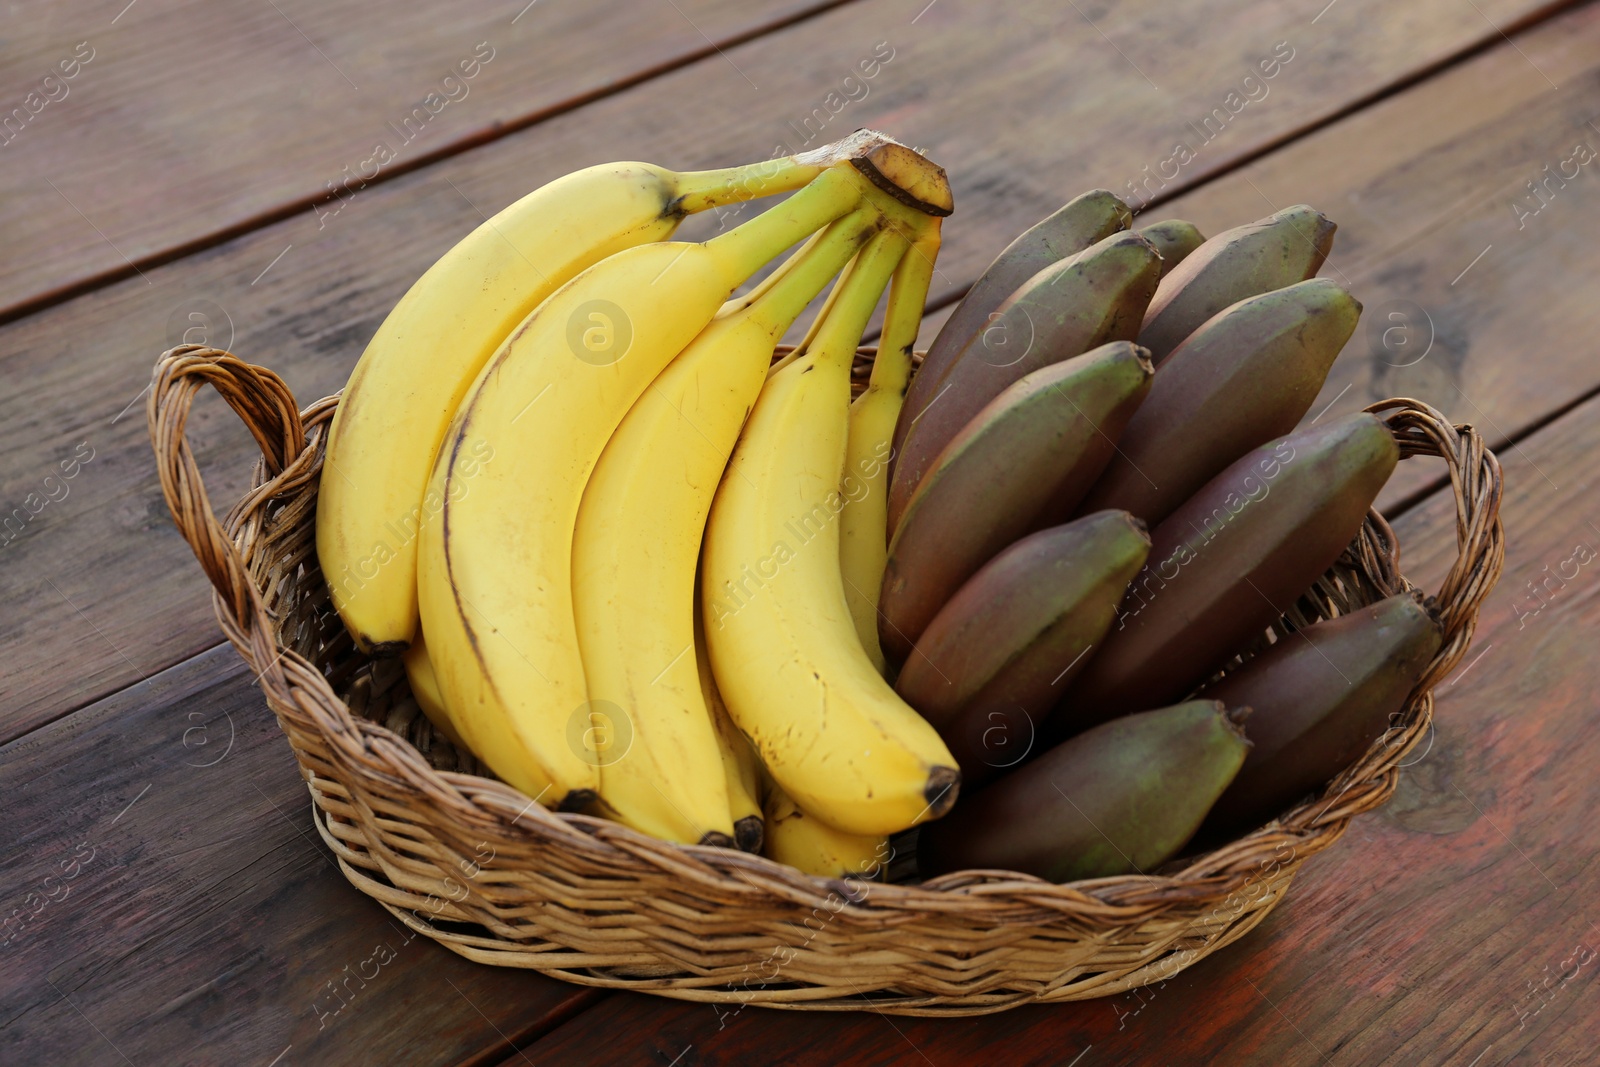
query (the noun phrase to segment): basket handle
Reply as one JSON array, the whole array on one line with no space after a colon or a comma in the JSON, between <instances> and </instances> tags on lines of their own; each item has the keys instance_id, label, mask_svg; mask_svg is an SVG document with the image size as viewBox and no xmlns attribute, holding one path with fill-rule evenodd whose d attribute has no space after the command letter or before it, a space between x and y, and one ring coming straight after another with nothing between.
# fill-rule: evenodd
<instances>
[{"instance_id":1,"label":"basket handle","mask_svg":"<svg viewBox=\"0 0 1600 1067\"><path fill-rule=\"evenodd\" d=\"M1445 415L1424 402L1410 398L1391 398L1369 405L1365 410L1382 418L1396 439L1402 458L1419 455L1443 458L1448 469L1455 509L1458 555L1434 597L1445 636L1445 641L1417 688L1427 692L1453 670L1471 643L1479 607L1497 583L1504 566L1504 533L1500 515L1503 487L1500 463L1471 424L1452 424Z\"/></svg>"},{"instance_id":2,"label":"basket handle","mask_svg":"<svg viewBox=\"0 0 1600 1067\"><path fill-rule=\"evenodd\" d=\"M147 419L163 494L180 534L188 542L227 611L227 619L238 627L229 637L259 654L256 662L275 664L277 654L262 602L243 559L224 526L216 517L185 435L187 418L200 388L210 384L236 412L259 445L269 475L278 477L304 459L306 444L303 422L291 392L278 376L266 368L250 364L225 351L191 343L164 352L155 365L147 408Z\"/></svg>"}]
</instances>

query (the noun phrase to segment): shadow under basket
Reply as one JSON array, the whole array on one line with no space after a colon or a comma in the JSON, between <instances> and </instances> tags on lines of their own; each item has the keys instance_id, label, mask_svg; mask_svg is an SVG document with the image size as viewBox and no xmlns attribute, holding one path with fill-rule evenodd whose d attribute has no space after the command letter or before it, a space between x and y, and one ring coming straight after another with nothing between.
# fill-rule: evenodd
<instances>
[{"instance_id":1,"label":"shadow under basket","mask_svg":"<svg viewBox=\"0 0 1600 1067\"><path fill-rule=\"evenodd\" d=\"M435 733L412 699L398 660L373 660L357 651L331 605L315 551L315 513L327 431L340 398L323 398L302 411L278 376L217 349L183 345L162 355L155 368L148 418L163 491L178 526L212 583L219 624L260 682L310 789L315 824L349 881L408 926L476 962L537 970L569 982L708 1002L923 1015L980 1014L1031 1003L1103 997L1166 978L1251 931L1283 896L1301 865L1340 838L1352 817L1383 805L1396 787L1400 764L1431 727L1432 689L1460 660L1503 562L1500 466L1471 426L1454 426L1427 404L1398 398L1371 405L1399 442L1402 457L1433 456L1446 461L1456 507L1459 556L1434 599L1446 631L1443 644L1394 727L1318 796L1225 847L1177 861L1158 873L1053 884L1019 873L967 870L915 884L869 884L813 877L761 857L721 848L673 845L599 818L551 812L499 781ZM1393 531L1375 510L1340 560L1274 629L1280 634L1406 590ZM245 422L263 452L250 491L217 521L183 432L193 399L209 383ZM862 349L854 374L859 390L873 350Z\"/></svg>"}]
</instances>

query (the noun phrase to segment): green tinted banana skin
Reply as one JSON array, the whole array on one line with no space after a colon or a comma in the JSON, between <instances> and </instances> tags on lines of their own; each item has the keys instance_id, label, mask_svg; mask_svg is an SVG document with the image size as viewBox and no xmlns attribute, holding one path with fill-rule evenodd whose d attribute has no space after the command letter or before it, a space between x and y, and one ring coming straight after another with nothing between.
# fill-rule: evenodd
<instances>
[{"instance_id":1,"label":"green tinted banana skin","mask_svg":"<svg viewBox=\"0 0 1600 1067\"><path fill-rule=\"evenodd\" d=\"M1162 258L1162 276L1164 277L1205 241L1205 237L1195 225L1184 220L1170 219L1139 228L1139 232L1152 242Z\"/></svg>"},{"instance_id":2,"label":"green tinted banana skin","mask_svg":"<svg viewBox=\"0 0 1600 1067\"><path fill-rule=\"evenodd\" d=\"M892 475L888 505L888 530L895 531L917 485L946 446L992 399L1027 374L1117 340L1133 340L1159 279L1160 258L1151 242L1134 232L1118 232L1076 255L1046 267L1003 303L992 324L971 339L917 415L912 416Z\"/></svg>"},{"instance_id":3,"label":"green tinted banana skin","mask_svg":"<svg viewBox=\"0 0 1600 1067\"><path fill-rule=\"evenodd\" d=\"M1311 626L1276 643L1201 693L1206 697L1254 708L1245 730L1254 745L1237 777L1224 793L1205 823L1206 836L1230 834L1262 825L1302 797L1319 790L1359 758L1390 725L1443 643L1441 624L1417 593L1409 592Z\"/></svg>"},{"instance_id":4,"label":"green tinted banana skin","mask_svg":"<svg viewBox=\"0 0 1600 1067\"><path fill-rule=\"evenodd\" d=\"M1178 853L1242 765L1249 745L1238 723L1247 713L1215 701L1199 700L1121 718L1074 737L983 789L962 797L948 816L921 828L918 850L919 868L924 877L963 869L997 869L1022 872L1055 882L1150 871Z\"/></svg>"},{"instance_id":5,"label":"green tinted banana skin","mask_svg":"<svg viewBox=\"0 0 1600 1067\"><path fill-rule=\"evenodd\" d=\"M1259 221L1218 234L1204 243L1167 274L1150 303L1138 339L1150 351L1158 367L1183 340L1218 312L1245 298L1287 286L1315 276L1331 250L1336 227L1333 222L1307 205L1296 205Z\"/></svg>"},{"instance_id":6,"label":"green tinted banana skin","mask_svg":"<svg viewBox=\"0 0 1600 1067\"><path fill-rule=\"evenodd\" d=\"M1147 562L1133 580L1110 633L1052 715L1052 735L1074 732L1119 715L1181 699L1260 635L1324 574L1358 533L1369 508L1396 465L1399 447L1383 422L1370 413L1360 412L1286 436L1244 455L1152 530L1152 548Z\"/></svg>"},{"instance_id":7,"label":"green tinted banana skin","mask_svg":"<svg viewBox=\"0 0 1600 1067\"><path fill-rule=\"evenodd\" d=\"M1240 301L1211 318L1174 350L1160 367L1146 399L1130 421L1105 472L1080 507L1085 513L1114 507L1127 510L1150 523L1160 522L1220 471L1249 450L1292 431L1315 400L1337 355L1356 328L1362 306L1347 290L1329 279L1312 279Z\"/></svg>"},{"instance_id":8,"label":"green tinted banana skin","mask_svg":"<svg viewBox=\"0 0 1600 1067\"><path fill-rule=\"evenodd\" d=\"M885 655L893 662L903 661L928 624L970 577L1002 550L1027 533L1065 521L1114 455L1115 442L1150 387L1152 369L1143 350L1124 340L1034 371L1004 390L963 429L942 453L913 496L890 542L879 602L880 638Z\"/></svg>"},{"instance_id":9,"label":"green tinted banana skin","mask_svg":"<svg viewBox=\"0 0 1600 1067\"><path fill-rule=\"evenodd\" d=\"M945 374L971 338L988 324L991 313L1041 269L1086 249L1114 233L1127 229L1133 217L1128 205L1107 190L1095 190L1080 195L1015 239L987 268L942 327L911 382L901 411L920 412L934 396ZM911 417L906 415L895 428L892 455L899 455Z\"/></svg>"},{"instance_id":10,"label":"green tinted banana skin","mask_svg":"<svg viewBox=\"0 0 1600 1067\"><path fill-rule=\"evenodd\" d=\"M1036 728L1109 628L1128 584L1149 555L1150 539L1144 524L1126 512L1106 511L1031 534L1003 551L965 583L930 623L898 676L896 690L936 727L959 762L963 784L969 788L1022 761L1034 743Z\"/></svg>"}]
</instances>

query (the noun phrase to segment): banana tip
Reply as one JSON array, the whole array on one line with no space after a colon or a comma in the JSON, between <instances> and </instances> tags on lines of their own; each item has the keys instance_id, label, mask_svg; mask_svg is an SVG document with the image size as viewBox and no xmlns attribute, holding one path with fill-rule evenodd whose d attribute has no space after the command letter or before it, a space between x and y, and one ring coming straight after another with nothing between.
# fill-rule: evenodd
<instances>
[{"instance_id":1,"label":"banana tip","mask_svg":"<svg viewBox=\"0 0 1600 1067\"><path fill-rule=\"evenodd\" d=\"M1226 709L1219 700L1217 704L1218 709L1239 737L1250 743L1243 729L1245 723L1253 712L1253 708L1249 706L1239 706Z\"/></svg>"},{"instance_id":2,"label":"banana tip","mask_svg":"<svg viewBox=\"0 0 1600 1067\"><path fill-rule=\"evenodd\" d=\"M597 791L593 789L584 788L571 790L563 797L557 807L558 812L580 812L594 803L598 798Z\"/></svg>"},{"instance_id":3,"label":"banana tip","mask_svg":"<svg viewBox=\"0 0 1600 1067\"><path fill-rule=\"evenodd\" d=\"M749 853L759 853L764 843L764 824L760 816L750 815L739 819L734 824L735 843L740 850Z\"/></svg>"},{"instance_id":4,"label":"banana tip","mask_svg":"<svg viewBox=\"0 0 1600 1067\"><path fill-rule=\"evenodd\" d=\"M1427 615L1435 627L1442 630L1444 624L1443 613L1437 601L1434 597L1426 595L1419 589L1413 588L1408 591L1411 598Z\"/></svg>"},{"instance_id":5,"label":"banana tip","mask_svg":"<svg viewBox=\"0 0 1600 1067\"><path fill-rule=\"evenodd\" d=\"M943 766L936 766L930 771L923 795L928 805L930 818L939 818L946 814L954 804L958 795L961 776L957 769Z\"/></svg>"},{"instance_id":6,"label":"banana tip","mask_svg":"<svg viewBox=\"0 0 1600 1067\"><path fill-rule=\"evenodd\" d=\"M1155 258L1158 263L1161 258L1159 251L1153 241L1139 230L1125 230L1116 235L1118 237L1146 248Z\"/></svg>"}]
</instances>

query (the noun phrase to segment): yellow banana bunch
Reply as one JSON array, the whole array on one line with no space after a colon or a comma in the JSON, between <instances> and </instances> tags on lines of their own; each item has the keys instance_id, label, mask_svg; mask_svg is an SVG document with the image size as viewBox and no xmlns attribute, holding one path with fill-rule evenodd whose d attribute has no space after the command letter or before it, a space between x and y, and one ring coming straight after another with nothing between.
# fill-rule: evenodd
<instances>
[{"instance_id":1,"label":"yellow banana bunch","mask_svg":"<svg viewBox=\"0 0 1600 1067\"><path fill-rule=\"evenodd\" d=\"M701 563L706 636L718 685L734 722L754 742L773 780L807 812L834 828L860 835L890 834L942 813L953 803L960 774L936 731L890 689L862 646L847 603L840 564L840 489L847 449L850 364L864 328L908 244L904 236L891 228L878 233L863 251L810 349L766 381L711 508Z\"/></svg>"},{"instance_id":2,"label":"yellow banana bunch","mask_svg":"<svg viewBox=\"0 0 1600 1067\"><path fill-rule=\"evenodd\" d=\"M550 806L579 808L597 798L602 760L615 759L628 724L609 704L589 700L575 626L571 579L573 536L583 491L604 447L628 410L662 370L706 327L734 289L777 254L856 206L861 194L847 170L827 172L762 216L704 243L660 242L623 249L589 268L551 296L514 329L481 372L443 439L425 497L440 501L439 513L421 526L417 579L420 610L442 696L467 744L505 781ZM469 477L459 461L479 449L493 454ZM615 733L609 742L590 743L608 729Z\"/></svg>"},{"instance_id":3,"label":"yellow banana bunch","mask_svg":"<svg viewBox=\"0 0 1600 1067\"><path fill-rule=\"evenodd\" d=\"M891 833L942 813L955 798L956 766L936 734L884 684L873 616L886 536L881 473L949 199L945 176L919 155L869 130L821 150L744 168L681 174L637 162L592 167L548 184L486 222L431 267L388 315L351 377L330 431L318 509L318 555L337 609L363 652L401 656L414 698L442 736L471 751L502 780L550 808L595 812L667 841L759 851L821 876L878 877ZM746 224L699 243L669 239L687 213L782 191L792 195ZM851 409L848 372L863 330L893 279L883 353L867 394ZM798 352L774 364L776 344L810 306L821 305ZM752 288L748 280L789 249L791 253Z\"/></svg>"},{"instance_id":4,"label":"yellow banana bunch","mask_svg":"<svg viewBox=\"0 0 1600 1067\"><path fill-rule=\"evenodd\" d=\"M638 161L604 164L568 174L527 195L483 223L426 271L389 313L355 367L330 429L317 510L317 552L337 610L364 652L398 654L413 638L418 620L416 555L419 530L443 503L425 494L440 442L479 371L516 325L553 293L584 270L621 250L670 238L685 216L720 205L798 189L835 162L870 149L882 136L867 131L810 153L739 167L681 174Z\"/></svg>"},{"instance_id":5,"label":"yellow banana bunch","mask_svg":"<svg viewBox=\"0 0 1600 1067\"><path fill-rule=\"evenodd\" d=\"M784 332L875 229L875 211L864 207L836 222L751 302L712 321L646 389L612 436L584 492L572 545L572 587L580 652L591 702L615 709L630 747L601 758L600 797L605 814L654 836L684 843L731 843L733 829L715 730L701 692L694 642L695 570L711 499Z\"/></svg>"}]
</instances>

